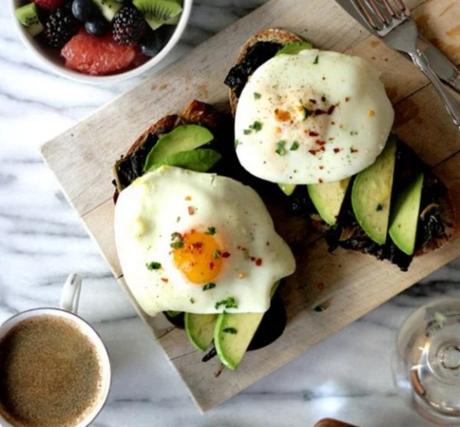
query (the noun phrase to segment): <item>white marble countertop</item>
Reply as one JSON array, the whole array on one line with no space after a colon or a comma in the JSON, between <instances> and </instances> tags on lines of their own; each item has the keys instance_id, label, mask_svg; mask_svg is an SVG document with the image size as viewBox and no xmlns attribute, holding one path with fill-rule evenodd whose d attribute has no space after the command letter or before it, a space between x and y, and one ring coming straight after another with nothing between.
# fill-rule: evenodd
<instances>
[{"instance_id":1,"label":"white marble countertop","mask_svg":"<svg viewBox=\"0 0 460 427\"><path fill-rule=\"evenodd\" d=\"M206 415L199 414L181 381L167 362L148 330L137 316L79 221L59 190L57 183L40 158L37 147L137 82L132 81L117 87L98 88L77 84L53 75L39 64L18 40L6 8L0 10L0 267L0 322L21 310L57 304L61 286L69 272L79 271L85 278L80 313L94 325L107 345L112 360L113 384L107 404L93 426L240 426L311 426L322 417L334 417L362 426L422 426L427 424L400 400L392 383L390 365L390 352L398 327L411 310L440 295L459 296L460 261L454 262L312 349L296 360ZM259 5L264 0L196 0L189 27L176 56L181 54Z\"/></svg>"}]
</instances>

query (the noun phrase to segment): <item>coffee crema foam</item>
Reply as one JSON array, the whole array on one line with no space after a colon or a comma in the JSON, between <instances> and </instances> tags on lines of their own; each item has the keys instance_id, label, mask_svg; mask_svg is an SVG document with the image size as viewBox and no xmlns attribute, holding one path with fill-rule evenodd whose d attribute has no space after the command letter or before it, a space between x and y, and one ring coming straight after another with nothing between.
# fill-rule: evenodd
<instances>
[{"instance_id":1,"label":"coffee crema foam","mask_svg":"<svg viewBox=\"0 0 460 427\"><path fill-rule=\"evenodd\" d=\"M102 394L102 364L95 346L91 341L72 320L50 315L39 315L23 321L12 328L0 342L0 414L12 425L26 427L64 427L77 425L90 415L100 401Z\"/></svg>"}]
</instances>

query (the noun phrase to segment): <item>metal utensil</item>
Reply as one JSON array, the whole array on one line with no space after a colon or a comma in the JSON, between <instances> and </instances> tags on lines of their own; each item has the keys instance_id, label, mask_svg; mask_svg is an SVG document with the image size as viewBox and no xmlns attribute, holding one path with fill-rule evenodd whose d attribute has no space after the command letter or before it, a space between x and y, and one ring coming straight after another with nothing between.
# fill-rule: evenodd
<instances>
[{"instance_id":1,"label":"metal utensil","mask_svg":"<svg viewBox=\"0 0 460 427\"><path fill-rule=\"evenodd\" d=\"M411 58L414 64L423 72L433 85L438 94L442 100L455 125L460 131L460 104L444 86L439 78L433 70L429 61L421 50L417 48L418 31L415 23L410 17L410 13L408 9L404 4L402 0L396 0L392 3L388 0L380 0L379 4L374 0L352 0L352 2L362 17L375 31L383 40L387 45L394 49L408 54Z\"/></svg>"},{"instance_id":2,"label":"metal utensil","mask_svg":"<svg viewBox=\"0 0 460 427\"><path fill-rule=\"evenodd\" d=\"M441 51L434 45L425 39L419 33L417 43L417 47L426 57L430 63L433 70L441 80L448 84L453 89L460 93L460 72L454 63L450 61L442 51ZM349 15L368 30L372 35L377 35L376 31L368 25L367 21L363 19L361 15L350 0L335 0ZM403 53L406 58L411 59L407 54Z\"/></svg>"}]
</instances>

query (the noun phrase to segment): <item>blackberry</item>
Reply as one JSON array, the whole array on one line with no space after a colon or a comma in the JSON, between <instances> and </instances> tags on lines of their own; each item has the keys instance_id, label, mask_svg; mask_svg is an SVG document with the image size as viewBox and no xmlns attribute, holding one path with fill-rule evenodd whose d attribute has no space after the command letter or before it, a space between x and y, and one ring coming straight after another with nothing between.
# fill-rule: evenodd
<instances>
[{"instance_id":1,"label":"blackberry","mask_svg":"<svg viewBox=\"0 0 460 427\"><path fill-rule=\"evenodd\" d=\"M117 43L127 45L137 43L147 29L147 24L141 12L135 7L127 4L118 11L113 20L113 38Z\"/></svg>"},{"instance_id":2,"label":"blackberry","mask_svg":"<svg viewBox=\"0 0 460 427\"><path fill-rule=\"evenodd\" d=\"M57 9L49 15L47 20L45 21L43 34L46 42L50 47L59 48L63 47L66 42L78 31L78 23L71 14L68 8L63 7Z\"/></svg>"}]
</instances>

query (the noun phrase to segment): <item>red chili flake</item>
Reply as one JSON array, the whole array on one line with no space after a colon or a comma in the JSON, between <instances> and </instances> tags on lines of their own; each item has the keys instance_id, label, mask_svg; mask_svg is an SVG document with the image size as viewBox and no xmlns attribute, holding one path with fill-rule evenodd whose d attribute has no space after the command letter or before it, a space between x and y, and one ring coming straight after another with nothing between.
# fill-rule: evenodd
<instances>
[{"instance_id":1,"label":"red chili flake","mask_svg":"<svg viewBox=\"0 0 460 427\"><path fill-rule=\"evenodd\" d=\"M169 280L167 278L163 278L162 276L161 280L166 283L168 283Z\"/></svg>"},{"instance_id":2,"label":"red chili flake","mask_svg":"<svg viewBox=\"0 0 460 427\"><path fill-rule=\"evenodd\" d=\"M210 262L209 265L210 270L213 270L215 265L213 262Z\"/></svg>"},{"instance_id":3,"label":"red chili flake","mask_svg":"<svg viewBox=\"0 0 460 427\"><path fill-rule=\"evenodd\" d=\"M342 150L341 149L336 147L336 148L333 149L334 153L338 153Z\"/></svg>"},{"instance_id":4,"label":"red chili flake","mask_svg":"<svg viewBox=\"0 0 460 427\"><path fill-rule=\"evenodd\" d=\"M321 99L322 102L326 102L326 97L324 96L322 96Z\"/></svg>"},{"instance_id":5,"label":"red chili flake","mask_svg":"<svg viewBox=\"0 0 460 427\"><path fill-rule=\"evenodd\" d=\"M345 97L345 102L349 102L350 98L351 97Z\"/></svg>"},{"instance_id":6,"label":"red chili flake","mask_svg":"<svg viewBox=\"0 0 460 427\"><path fill-rule=\"evenodd\" d=\"M314 115L321 115L326 114L326 111L321 109L315 109L314 111Z\"/></svg>"},{"instance_id":7,"label":"red chili flake","mask_svg":"<svg viewBox=\"0 0 460 427\"><path fill-rule=\"evenodd\" d=\"M319 134L319 133L312 131L310 131L308 132L309 136L314 137L318 136Z\"/></svg>"},{"instance_id":8,"label":"red chili flake","mask_svg":"<svg viewBox=\"0 0 460 427\"><path fill-rule=\"evenodd\" d=\"M188 211L189 215L194 215L196 210L193 206L188 206Z\"/></svg>"},{"instance_id":9,"label":"red chili flake","mask_svg":"<svg viewBox=\"0 0 460 427\"><path fill-rule=\"evenodd\" d=\"M320 146L324 146L326 143L326 141L320 140L315 140L315 143Z\"/></svg>"},{"instance_id":10,"label":"red chili flake","mask_svg":"<svg viewBox=\"0 0 460 427\"><path fill-rule=\"evenodd\" d=\"M331 105L327 111L328 116L329 115L333 114L334 111L336 107L335 105Z\"/></svg>"},{"instance_id":11,"label":"red chili flake","mask_svg":"<svg viewBox=\"0 0 460 427\"><path fill-rule=\"evenodd\" d=\"M227 258L230 257L231 254L228 252L226 251L221 254L221 255L223 258Z\"/></svg>"},{"instance_id":12,"label":"red chili flake","mask_svg":"<svg viewBox=\"0 0 460 427\"><path fill-rule=\"evenodd\" d=\"M256 258L252 256L250 258L251 261L256 261Z\"/></svg>"},{"instance_id":13,"label":"red chili flake","mask_svg":"<svg viewBox=\"0 0 460 427\"><path fill-rule=\"evenodd\" d=\"M261 266L262 264L262 260L261 258L257 258L255 261L256 266Z\"/></svg>"},{"instance_id":14,"label":"red chili flake","mask_svg":"<svg viewBox=\"0 0 460 427\"><path fill-rule=\"evenodd\" d=\"M192 200L192 197L191 196L187 196L186 195L185 200L188 201Z\"/></svg>"},{"instance_id":15,"label":"red chili flake","mask_svg":"<svg viewBox=\"0 0 460 427\"><path fill-rule=\"evenodd\" d=\"M309 150L308 150L310 154L315 155L316 155L317 151L312 149L311 149Z\"/></svg>"},{"instance_id":16,"label":"red chili flake","mask_svg":"<svg viewBox=\"0 0 460 427\"><path fill-rule=\"evenodd\" d=\"M316 104L318 102L314 99L309 99L309 102L313 104Z\"/></svg>"},{"instance_id":17,"label":"red chili flake","mask_svg":"<svg viewBox=\"0 0 460 427\"><path fill-rule=\"evenodd\" d=\"M203 247L203 243L201 242L193 242L191 246L195 249L201 249Z\"/></svg>"}]
</instances>

